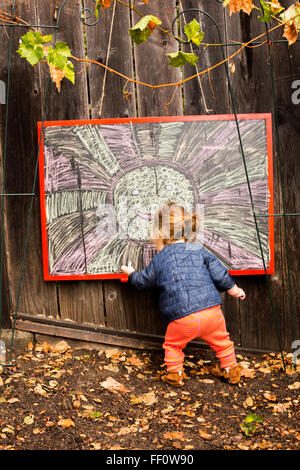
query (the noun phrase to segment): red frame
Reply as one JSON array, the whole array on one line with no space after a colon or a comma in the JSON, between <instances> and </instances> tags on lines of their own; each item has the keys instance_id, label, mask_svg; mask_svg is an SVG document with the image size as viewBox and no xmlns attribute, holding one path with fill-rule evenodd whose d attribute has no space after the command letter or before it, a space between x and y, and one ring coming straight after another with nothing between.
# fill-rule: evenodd
<instances>
[{"instance_id":1,"label":"red frame","mask_svg":"<svg viewBox=\"0 0 300 470\"><path fill-rule=\"evenodd\" d=\"M39 155L40 204L41 224L42 242L43 266L44 280L67 280L106 279L120 279L121 282L128 282L128 276L123 273L71 275L50 275L49 270L47 230L46 216L44 170L44 152L42 128L53 126L66 126L90 124L94 125L101 124L136 123L156 122L197 121L224 120L235 120L235 114L227 114L225 115L175 116L169 116L134 118L119 118L79 120L46 121L37 123L38 129L38 138L40 148ZM268 182L269 200L268 213L273 215L274 211L273 180L273 161L272 138L272 117L271 113L258 113L254 114L241 114L237 115L238 120L265 119L266 123L267 150L268 166ZM269 216L269 239L270 259L269 266L266 270L262 269L236 270L229 270L230 274L235 275L247 275L274 274L275 267L274 258L274 218Z\"/></svg>"}]
</instances>

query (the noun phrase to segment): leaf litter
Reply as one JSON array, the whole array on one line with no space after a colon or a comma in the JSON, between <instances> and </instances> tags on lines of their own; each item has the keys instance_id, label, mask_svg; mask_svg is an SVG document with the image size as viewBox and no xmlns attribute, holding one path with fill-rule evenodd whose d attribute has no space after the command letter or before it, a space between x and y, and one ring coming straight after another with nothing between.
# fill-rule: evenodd
<instances>
[{"instance_id":1,"label":"leaf litter","mask_svg":"<svg viewBox=\"0 0 300 470\"><path fill-rule=\"evenodd\" d=\"M285 353L286 373L282 371L281 355L274 353L262 355L238 355L238 359L243 365L242 378L239 385L233 386L224 381L219 367L209 350L192 350L185 357L185 371L188 377L183 388L173 388L160 380L160 376L164 373L163 352L147 352L113 348L105 350L72 349L65 340L53 345L44 342L40 344L29 344L27 351L18 348L14 352L11 367L0 369L0 450L38 450L43 449L62 450L66 449L107 450L121 449L136 450L171 449L194 450L211 449L238 450L294 450L300 448L300 436L298 420L300 389L299 369L293 367L291 355Z\"/></svg>"}]
</instances>

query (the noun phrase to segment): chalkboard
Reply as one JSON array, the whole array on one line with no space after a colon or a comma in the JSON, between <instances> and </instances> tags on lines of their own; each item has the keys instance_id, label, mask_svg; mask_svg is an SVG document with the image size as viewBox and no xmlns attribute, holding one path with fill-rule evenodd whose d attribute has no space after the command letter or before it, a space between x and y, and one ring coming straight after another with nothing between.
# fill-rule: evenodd
<instances>
[{"instance_id":1,"label":"chalkboard","mask_svg":"<svg viewBox=\"0 0 300 470\"><path fill-rule=\"evenodd\" d=\"M147 265L155 254L154 246L149 242L149 230L154 208L167 201L173 201L201 214L201 229L198 239L208 251L216 255L232 274L258 274L274 272L274 236L273 210L272 125L270 114L237 115L244 154L243 158L234 115L183 116L67 121L38 122L38 135L41 140L39 165L41 218L44 280L97 279L117 278L126 282L127 276L120 271L120 266L131 260L135 269L141 269ZM258 223L256 227L251 198ZM247 182L245 162L248 176Z\"/></svg>"}]
</instances>

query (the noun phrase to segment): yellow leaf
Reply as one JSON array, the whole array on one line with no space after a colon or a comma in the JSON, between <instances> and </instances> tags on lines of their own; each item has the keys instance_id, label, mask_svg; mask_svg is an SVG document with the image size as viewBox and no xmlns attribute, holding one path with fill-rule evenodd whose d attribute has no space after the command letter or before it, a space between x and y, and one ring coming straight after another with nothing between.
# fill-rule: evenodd
<instances>
[{"instance_id":1,"label":"yellow leaf","mask_svg":"<svg viewBox=\"0 0 300 470\"><path fill-rule=\"evenodd\" d=\"M290 45L296 42L296 41L298 37L298 31L296 23L293 21L294 22L285 24L284 28L284 32L283 37L284 37L288 40L288 44Z\"/></svg>"},{"instance_id":2,"label":"yellow leaf","mask_svg":"<svg viewBox=\"0 0 300 470\"><path fill-rule=\"evenodd\" d=\"M61 419L58 421L58 425L66 428L71 427L75 427L75 423L70 419L68 418L66 419Z\"/></svg>"},{"instance_id":3,"label":"yellow leaf","mask_svg":"<svg viewBox=\"0 0 300 470\"><path fill-rule=\"evenodd\" d=\"M26 416L24 419L24 423L28 425L33 424L34 420L34 417L32 416Z\"/></svg>"}]
</instances>

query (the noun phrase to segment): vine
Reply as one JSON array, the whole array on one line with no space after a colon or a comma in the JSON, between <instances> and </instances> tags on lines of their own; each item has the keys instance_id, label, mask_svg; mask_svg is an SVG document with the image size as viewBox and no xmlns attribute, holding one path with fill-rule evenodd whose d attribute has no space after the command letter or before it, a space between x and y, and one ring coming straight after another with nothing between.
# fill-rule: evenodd
<instances>
[{"instance_id":1,"label":"vine","mask_svg":"<svg viewBox=\"0 0 300 470\"><path fill-rule=\"evenodd\" d=\"M266 36L265 32L245 43L236 43L240 45L237 51L225 59L212 66L176 83L166 83L158 85L149 84L126 76L119 72L98 61L85 58L78 58L73 56L69 47L65 42L58 42L54 44L52 35L43 35L38 31L30 30L20 38L20 42L17 53L24 58L33 66L39 63L47 63L52 81L54 82L59 93L63 77L75 84L74 61L96 64L126 80L125 89L129 81L153 89L174 86L176 91L178 86L196 77L200 77L226 62L232 63L232 59L246 47L253 47L252 43ZM259 0L259 7L255 5L253 0L224 0L223 7L228 8L230 16L242 11L249 15L255 10L259 10L258 20L265 23L275 21L276 25L269 29L269 33L279 28L283 29L282 36L287 40L289 47L297 41L300 28L300 3L298 2L285 9L278 0L270 1ZM117 2L132 10L142 18L128 30L133 43L137 45L147 41L157 29L185 44L192 44L198 47L203 46L216 46L222 44L210 44L203 42L205 35L199 23L195 18L189 23L184 25L185 41L177 37L168 30L163 29L161 20L155 16L150 14L144 16L135 8L134 3L130 5L121 0L96 0L95 9L95 16L99 18L100 11L110 7L113 2ZM199 57L193 52L189 53L180 50L166 54L171 67L183 67L186 63L196 67ZM15 22L26 24L21 18L11 18L9 14L0 9L0 20L9 25ZM265 38L260 45L267 43ZM149 0L142 0L147 5ZM130 94L125 92L125 98Z\"/></svg>"}]
</instances>

